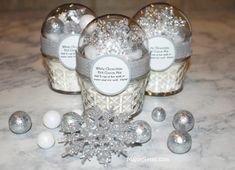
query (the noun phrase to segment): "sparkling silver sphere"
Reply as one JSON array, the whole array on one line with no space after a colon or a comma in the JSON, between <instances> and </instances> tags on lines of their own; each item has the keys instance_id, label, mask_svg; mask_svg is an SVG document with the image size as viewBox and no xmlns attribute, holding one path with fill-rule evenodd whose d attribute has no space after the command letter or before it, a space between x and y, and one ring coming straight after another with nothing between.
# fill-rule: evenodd
<instances>
[{"instance_id":1,"label":"sparkling silver sphere","mask_svg":"<svg viewBox=\"0 0 235 170\"><path fill-rule=\"evenodd\" d=\"M173 130L175 131L171 132L169 136L168 135L167 145L170 151L177 154L182 154L188 152L191 148L192 143L192 139L189 133L185 131L181 130Z\"/></svg>"},{"instance_id":2,"label":"sparkling silver sphere","mask_svg":"<svg viewBox=\"0 0 235 170\"><path fill-rule=\"evenodd\" d=\"M77 34L81 32L82 31L79 25L74 22L69 22L65 24L64 27L64 33L71 34L69 33L73 34L76 34L77 32Z\"/></svg>"},{"instance_id":3,"label":"sparkling silver sphere","mask_svg":"<svg viewBox=\"0 0 235 170\"><path fill-rule=\"evenodd\" d=\"M81 127L83 120L82 122L82 117L76 113L74 112L67 112L69 113L65 113L62 118L61 125L61 130L65 133L73 133L79 130Z\"/></svg>"},{"instance_id":4,"label":"sparkling silver sphere","mask_svg":"<svg viewBox=\"0 0 235 170\"><path fill-rule=\"evenodd\" d=\"M67 10L66 16L66 20L70 22L72 21L77 24L79 23L80 19L80 18L82 15L83 14L78 12L80 11L74 10L69 10L68 12Z\"/></svg>"},{"instance_id":5,"label":"sparkling silver sphere","mask_svg":"<svg viewBox=\"0 0 235 170\"><path fill-rule=\"evenodd\" d=\"M134 122L133 125L134 131L135 131L137 136L136 143L140 143L142 144L148 142L151 138L151 127L146 121L138 120Z\"/></svg>"},{"instance_id":6,"label":"sparkling silver sphere","mask_svg":"<svg viewBox=\"0 0 235 170\"><path fill-rule=\"evenodd\" d=\"M152 119L158 122L164 121L166 117L166 113L164 109L161 107L157 107L153 109L152 114Z\"/></svg>"},{"instance_id":7,"label":"sparkling silver sphere","mask_svg":"<svg viewBox=\"0 0 235 170\"><path fill-rule=\"evenodd\" d=\"M52 17L53 18L48 19L46 22L44 27L43 28L43 32L46 33L55 33L59 34L63 32L64 28L64 24L60 19Z\"/></svg>"},{"instance_id":8,"label":"sparkling silver sphere","mask_svg":"<svg viewBox=\"0 0 235 170\"><path fill-rule=\"evenodd\" d=\"M175 115L173 119L173 122L172 122L175 129L189 131L193 128L195 121L193 116L190 112L185 110L180 110L182 111L178 111Z\"/></svg>"},{"instance_id":9,"label":"sparkling silver sphere","mask_svg":"<svg viewBox=\"0 0 235 170\"><path fill-rule=\"evenodd\" d=\"M21 134L25 133L30 130L32 126L32 122L30 117L26 112L22 111L17 111L13 113L10 117L8 122L9 124L9 128L13 133L17 134Z\"/></svg>"}]
</instances>

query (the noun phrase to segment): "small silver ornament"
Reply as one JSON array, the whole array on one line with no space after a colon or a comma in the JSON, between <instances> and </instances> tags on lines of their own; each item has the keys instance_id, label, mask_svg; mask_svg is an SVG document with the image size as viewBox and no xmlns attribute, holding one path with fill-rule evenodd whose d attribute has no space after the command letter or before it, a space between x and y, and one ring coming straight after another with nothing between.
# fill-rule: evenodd
<instances>
[{"instance_id":1,"label":"small silver ornament","mask_svg":"<svg viewBox=\"0 0 235 170\"><path fill-rule=\"evenodd\" d=\"M76 34L77 32L77 34L81 32L82 31L79 25L74 22L69 22L65 24L64 29L64 33L69 34Z\"/></svg>"},{"instance_id":2,"label":"small silver ornament","mask_svg":"<svg viewBox=\"0 0 235 170\"><path fill-rule=\"evenodd\" d=\"M60 19L52 17L53 18L50 18L47 20L45 24L46 24L43 28L43 32L46 33L55 33L59 34L63 32L64 28L64 24Z\"/></svg>"},{"instance_id":3,"label":"small silver ornament","mask_svg":"<svg viewBox=\"0 0 235 170\"><path fill-rule=\"evenodd\" d=\"M182 154L188 152L190 150L192 143L192 139L189 133L185 131L181 130L173 130L175 131L171 132L169 136L168 135L167 145L170 151L177 154Z\"/></svg>"},{"instance_id":4,"label":"small silver ornament","mask_svg":"<svg viewBox=\"0 0 235 170\"><path fill-rule=\"evenodd\" d=\"M175 115L173 119L173 122L172 122L175 129L189 131L193 128L195 121L193 116L190 112L185 110L180 110L182 111L178 111Z\"/></svg>"},{"instance_id":5,"label":"small silver ornament","mask_svg":"<svg viewBox=\"0 0 235 170\"><path fill-rule=\"evenodd\" d=\"M32 126L32 122L30 117L26 112L22 111L17 111L13 113L10 117L8 122L9 124L9 128L13 133L17 134L21 134L25 133L30 130Z\"/></svg>"},{"instance_id":6,"label":"small silver ornament","mask_svg":"<svg viewBox=\"0 0 235 170\"><path fill-rule=\"evenodd\" d=\"M69 10L68 12L67 10L66 16L66 20L70 22L72 21L73 22L77 24L78 24L81 16L81 14L79 14L79 12L75 10Z\"/></svg>"},{"instance_id":7,"label":"small silver ornament","mask_svg":"<svg viewBox=\"0 0 235 170\"><path fill-rule=\"evenodd\" d=\"M151 127L146 121L138 120L134 122L133 125L134 131L135 131L137 136L136 143L140 143L142 144L148 142L151 138Z\"/></svg>"},{"instance_id":8,"label":"small silver ornament","mask_svg":"<svg viewBox=\"0 0 235 170\"><path fill-rule=\"evenodd\" d=\"M82 117L76 113L74 112L67 112L69 113L65 113L62 118L61 125L61 131L65 133L73 133L79 131L83 122Z\"/></svg>"},{"instance_id":9,"label":"small silver ornament","mask_svg":"<svg viewBox=\"0 0 235 170\"><path fill-rule=\"evenodd\" d=\"M166 113L164 109L161 107L157 107L153 109L155 110L152 111L152 119L158 122L164 121L166 117Z\"/></svg>"}]
</instances>

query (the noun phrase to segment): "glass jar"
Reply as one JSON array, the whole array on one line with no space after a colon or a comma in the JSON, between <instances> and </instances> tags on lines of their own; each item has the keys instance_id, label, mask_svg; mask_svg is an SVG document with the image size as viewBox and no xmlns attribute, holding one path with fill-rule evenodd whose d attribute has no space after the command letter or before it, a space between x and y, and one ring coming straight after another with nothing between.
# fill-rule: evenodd
<instances>
[{"instance_id":1,"label":"glass jar","mask_svg":"<svg viewBox=\"0 0 235 170\"><path fill-rule=\"evenodd\" d=\"M79 77L84 108L88 109L94 106L98 106L101 110L109 109L113 109L115 114L123 113L123 112L132 114L139 113L142 109L145 91L148 79L148 75L150 70L149 63L150 57L147 49L143 44L146 39L145 33L136 22L126 16L114 14L102 16L92 21L83 32L80 39L79 44L77 60L77 70Z\"/></svg>"},{"instance_id":2,"label":"glass jar","mask_svg":"<svg viewBox=\"0 0 235 170\"><path fill-rule=\"evenodd\" d=\"M148 40L148 45L151 56L150 65L151 69L149 82L146 89L146 94L152 96L166 96L175 94L179 92L183 89L183 82L186 73L190 65L190 58L192 53L191 46L191 40L192 32L190 23L187 17L183 13L183 12L169 4L165 3L153 3L144 7L138 11L134 17L133 17L146 33Z\"/></svg>"},{"instance_id":3,"label":"glass jar","mask_svg":"<svg viewBox=\"0 0 235 170\"><path fill-rule=\"evenodd\" d=\"M52 10L46 18L42 26L41 33L41 50L43 58L43 63L48 74L49 84L52 90L63 93L70 94L75 94L80 92L80 86L78 82L78 78L75 70L76 64L76 52L80 35L82 31L89 22L94 19L95 14L87 7L80 4L70 3L68 4L64 4Z\"/></svg>"}]
</instances>

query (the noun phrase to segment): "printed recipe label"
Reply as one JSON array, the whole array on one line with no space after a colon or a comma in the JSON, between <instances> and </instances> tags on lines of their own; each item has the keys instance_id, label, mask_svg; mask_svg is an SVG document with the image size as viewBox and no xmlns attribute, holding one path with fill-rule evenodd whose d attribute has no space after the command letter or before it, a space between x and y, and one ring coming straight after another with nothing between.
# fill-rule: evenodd
<instances>
[{"instance_id":1,"label":"printed recipe label","mask_svg":"<svg viewBox=\"0 0 235 170\"><path fill-rule=\"evenodd\" d=\"M128 64L122 59L118 57L112 56L103 56L94 61L93 65L91 69L91 80L97 91L98 91L103 94L108 95L116 95L124 91L127 87L129 83L130 79L130 70Z\"/></svg>"},{"instance_id":2,"label":"printed recipe label","mask_svg":"<svg viewBox=\"0 0 235 170\"><path fill-rule=\"evenodd\" d=\"M148 43L149 47L149 51L151 52L151 56L150 65L151 69L157 71L162 71L170 67L173 63L175 59L175 47L171 40L166 39L168 38L159 37L155 37L148 40L150 41Z\"/></svg>"},{"instance_id":3,"label":"printed recipe label","mask_svg":"<svg viewBox=\"0 0 235 170\"><path fill-rule=\"evenodd\" d=\"M75 36L70 36L64 39L61 43L59 47L59 58L61 62L65 67L69 69L74 70L76 66L76 53L78 46L79 36L77 35Z\"/></svg>"}]
</instances>

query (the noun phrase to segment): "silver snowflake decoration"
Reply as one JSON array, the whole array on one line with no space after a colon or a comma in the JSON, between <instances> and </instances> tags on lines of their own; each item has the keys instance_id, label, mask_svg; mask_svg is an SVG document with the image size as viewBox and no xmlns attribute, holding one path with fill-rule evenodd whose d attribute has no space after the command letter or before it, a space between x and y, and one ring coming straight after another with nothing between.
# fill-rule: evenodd
<instances>
[{"instance_id":1,"label":"silver snowflake decoration","mask_svg":"<svg viewBox=\"0 0 235 170\"><path fill-rule=\"evenodd\" d=\"M126 156L126 151L127 147L135 143L137 139L137 135L134 129L133 124L129 122L130 118L130 114L126 113L122 113L118 115L115 115L113 110L101 111L99 108L95 107L85 111L84 116L80 117L78 122L83 124L78 126L70 127L74 124L70 124L68 128L73 129L69 134L66 127L66 124L63 124L61 131L64 133L64 137L61 142L65 144L65 152L62 157L78 155L82 162L84 163L94 157L96 157L99 163L107 166L111 161L112 155L116 154L117 156L122 155Z\"/></svg>"}]
</instances>

